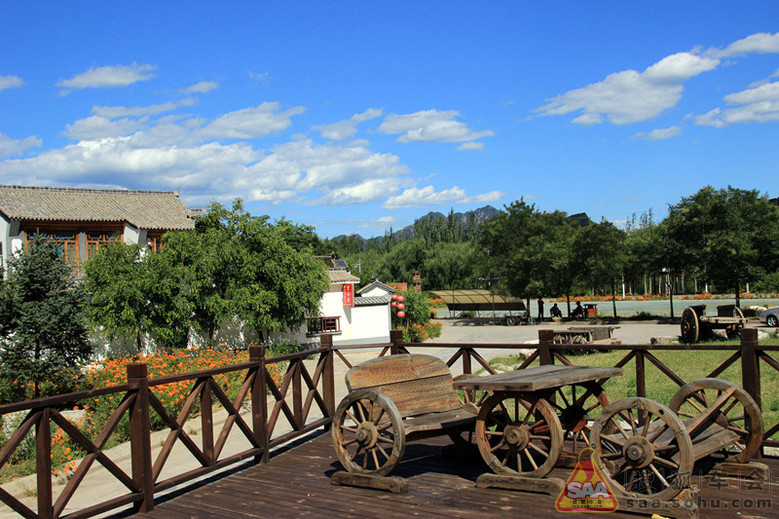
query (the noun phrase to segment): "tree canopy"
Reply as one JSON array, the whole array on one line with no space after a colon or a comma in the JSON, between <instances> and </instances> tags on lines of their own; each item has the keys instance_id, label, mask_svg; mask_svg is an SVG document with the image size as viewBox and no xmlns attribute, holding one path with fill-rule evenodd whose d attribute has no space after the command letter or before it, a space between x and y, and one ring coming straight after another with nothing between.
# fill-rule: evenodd
<instances>
[{"instance_id":1,"label":"tree canopy","mask_svg":"<svg viewBox=\"0 0 779 519\"><path fill-rule=\"evenodd\" d=\"M59 249L37 234L29 244L29 249L14 256L9 262L7 277L0 287L0 369L4 378L18 381L15 387L33 386L32 396L37 398L49 392L55 394L70 389L81 374L78 367L89 360L93 350L84 313L86 294L81 284L74 281L73 270L65 262Z\"/></svg>"}]
</instances>

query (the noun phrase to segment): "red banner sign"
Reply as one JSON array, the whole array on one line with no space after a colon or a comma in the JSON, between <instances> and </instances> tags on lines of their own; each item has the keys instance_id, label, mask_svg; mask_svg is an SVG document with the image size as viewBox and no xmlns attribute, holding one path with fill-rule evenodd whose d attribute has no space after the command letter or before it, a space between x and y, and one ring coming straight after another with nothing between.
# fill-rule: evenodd
<instances>
[{"instance_id":1,"label":"red banner sign","mask_svg":"<svg viewBox=\"0 0 779 519\"><path fill-rule=\"evenodd\" d=\"M354 297L353 293L354 285L349 283L343 285L343 305L346 307L353 307L353 297Z\"/></svg>"}]
</instances>

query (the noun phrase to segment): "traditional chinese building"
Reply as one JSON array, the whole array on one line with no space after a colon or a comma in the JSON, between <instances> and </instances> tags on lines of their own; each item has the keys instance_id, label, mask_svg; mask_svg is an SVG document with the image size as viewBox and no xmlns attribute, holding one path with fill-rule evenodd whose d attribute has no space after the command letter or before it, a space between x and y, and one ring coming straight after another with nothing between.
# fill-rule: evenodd
<instances>
[{"instance_id":1,"label":"traditional chinese building","mask_svg":"<svg viewBox=\"0 0 779 519\"><path fill-rule=\"evenodd\" d=\"M185 204L179 197L178 192L168 191L141 191L17 186L0 185L0 250L3 267L14 252L24 249L37 232L57 244L68 263L76 267L94 255L99 247L115 243L139 244L155 249L159 246L160 240L167 231L194 229L194 223Z\"/></svg>"}]
</instances>

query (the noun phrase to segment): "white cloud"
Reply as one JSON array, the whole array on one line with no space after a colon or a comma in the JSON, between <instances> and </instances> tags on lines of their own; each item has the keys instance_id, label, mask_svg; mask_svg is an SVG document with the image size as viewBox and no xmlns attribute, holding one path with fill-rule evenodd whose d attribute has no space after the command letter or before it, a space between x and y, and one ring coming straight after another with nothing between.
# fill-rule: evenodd
<instances>
[{"instance_id":1,"label":"white cloud","mask_svg":"<svg viewBox=\"0 0 779 519\"><path fill-rule=\"evenodd\" d=\"M779 121L779 82L765 83L765 84L736 93L725 96L724 100L731 105L742 105L726 109L715 108L705 114L696 117L695 121L698 125L722 128L735 124L774 122Z\"/></svg>"},{"instance_id":2,"label":"white cloud","mask_svg":"<svg viewBox=\"0 0 779 519\"><path fill-rule=\"evenodd\" d=\"M9 76L0 76L0 91L11 88L15 88L20 87L24 85L24 81L20 77L11 75Z\"/></svg>"},{"instance_id":3,"label":"white cloud","mask_svg":"<svg viewBox=\"0 0 779 519\"><path fill-rule=\"evenodd\" d=\"M476 204L489 203L497 201L506 196L505 192L495 190L490 192L466 198L458 202L464 204Z\"/></svg>"},{"instance_id":4,"label":"white cloud","mask_svg":"<svg viewBox=\"0 0 779 519\"><path fill-rule=\"evenodd\" d=\"M189 87L180 90L181 92L186 94L201 93L206 93L214 90L219 87L219 83L211 81L201 81Z\"/></svg>"},{"instance_id":5,"label":"white cloud","mask_svg":"<svg viewBox=\"0 0 779 519\"><path fill-rule=\"evenodd\" d=\"M682 131L679 126L668 127L670 128L656 129L648 133L642 132L637 133L633 137L634 140L640 138L646 140L652 141L668 139L681 135Z\"/></svg>"},{"instance_id":6,"label":"white cloud","mask_svg":"<svg viewBox=\"0 0 779 519\"><path fill-rule=\"evenodd\" d=\"M469 150L480 150L484 148L484 144L480 142L466 142L457 147L457 150L462 150L460 151Z\"/></svg>"},{"instance_id":7,"label":"white cloud","mask_svg":"<svg viewBox=\"0 0 779 519\"><path fill-rule=\"evenodd\" d=\"M156 76L150 72L156 69L156 66L134 63L128 66L121 65L92 68L67 80L61 80L56 83L56 86L72 90L76 89L97 88L114 88L128 86L137 82L149 80Z\"/></svg>"},{"instance_id":8,"label":"white cloud","mask_svg":"<svg viewBox=\"0 0 779 519\"><path fill-rule=\"evenodd\" d=\"M30 148L39 147L42 145L42 140L32 136L18 140L12 139L4 134L0 133L0 158L10 157L19 155Z\"/></svg>"},{"instance_id":9,"label":"white cloud","mask_svg":"<svg viewBox=\"0 0 779 519\"><path fill-rule=\"evenodd\" d=\"M743 56L749 54L754 54L779 53L779 33L774 34L766 33L756 33L734 42L729 45L724 49L712 49L707 52L714 57L722 57Z\"/></svg>"},{"instance_id":10,"label":"white cloud","mask_svg":"<svg viewBox=\"0 0 779 519\"><path fill-rule=\"evenodd\" d=\"M313 126L312 129L320 132L324 138L332 140L344 140L352 138L357 133L357 125L362 122L379 117L383 114L381 109L370 108L364 112L359 114L354 114L351 118L326 125Z\"/></svg>"},{"instance_id":11,"label":"white cloud","mask_svg":"<svg viewBox=\"0 0 779 519\"><path fill-rule=\"evenodd\" d=\"M93 115L75 122L66 126L65 136L75 140L96 140L109 137L118 137L130 134L147 126L147 119L138 120L134 119L126 118L115 120L106 117Z\"/></svg>"},{"instance_id":12,"label":"white cloud","mask_svg":"<svg viewBox=\"0 0 779 519\"><path fill-rule=\"evenodd\" d=\"M270 74L267 72L257 73L251 72L253 71L248 71L249 78L253 81L258 84L267 85L270 79Z\"/></svg>"},{"instance_id":13,"label":"white cloud","mask_svg":"<svg viewBox=\"0 0 779 519\"><path fill-rule=\"evenodd\" d=\"M493 136L495 132L488 130L477 132L469 129L465 123L454 120L461 115L456 110L440 111L434 109L407 114L389 114L378 128L379 132L387 134L402 134L396 141L405 143L414 142L440 142L459 143L477 140L481 138Z\"/></svg>"},{"instance_id":14,"label":"white cloud","mask_svg":"<svg viewBox=\"0 0 779 519\"><path fill-rule=\"evenodd\" d=\"M437 192L432 185L421 188L410 188L405 190L399 195L390 197L381 207L385 209L393 209L409 207L435 205L447 203L487 203L495 201L505 196L505 193L498 191L493 191L479 195L468 197L463 189L457 186Z\"/></svg>"},{"instance_id":15,"label":"white cloud","mask_svg":"<svg viewBox=\"0 0 779 519\"><path fill-rule=\"evenodd\" d=\"M282 131L291 126L291 116L303 113L306 109L302 107L296 107L280 112L280 104L276 102L265 102L256 107L241 109L225 114L208 124L202 131L202 136L210 138L245 139L259 138Z\"/></svg>"},{"instance_id":16,"label":"white cloud","mask_svg":"<svg viewBox=\"0 0 779 519\"><path fill-rule=\"evenodd\" d=\"M92 114L94 115L111 119L119 117L138 117L148 115L154 115L171 111L181 106L190 106L197 103L197 98L185 98L176 103L172 102L146 106L127 107L121 106L92 106Z\"/></svg>"},{"instance_id":17,"label":"white cloud","mask_svg":"<svg viewBox=\"0 0 779 519\"><path fill-rule=\"evenodd\" d=\"M572 121L578 124L599 124L606 116L614 124L627 124L651 119L677 104L682 94L684 81L717 67L720 62L716 59L699 56L691 53L683 52L666 57L641 72L630 70L610 74L603 81L551 98L549 103L534 110L541 115L564 115L582 110L584 113Z\"/></svg>"},{"instance_id":18,"label":"white cloud","mask_svg":"<svg viewBox=\"0 0 779 519\"><path fill-rule=\"evenodd\" d=\"M408 207L434 205L463 199L466 195L465 191L457 186L438 192L437 193L432 185L421 188L412 188L404 190L400 195L390 197L381 207L385 209L394 209Z\"/></svg>"},{"instance_id":19,"label":"white cloud","mask_svg":"<svg viewBox=\"0 0 779 519\"><path fill-rule=\"evenodd\" d=\"M285 190L298 193L322 193L319 197L308 203L326 205L340 205L366 202L384 198L399 187L402 177L409 172L408 168L400 163L397 155L376 153L363 146L314 145L311 140L289 142L274 147L271 153L248 169L257 191L253 196L265 196L269 193Z\"/></svg>"},{"instance_id":20,"label":"white cloud","mask_svg":"<svg viewBox=\"0 0 779 519\"><path fill-rule=\"evenodd\" d=\"M149 127L151 123L149 117L171 111L183 106L190 106L197 102L197 98L185 98L176 103L170 102L156 105L131 107L117 106L92 106L93 115L66 125L65 136L77 140L98 140L103 138L125 136ZM165 127L169 128L171 120L159 119L153 122L155 128ZM162 145L170 143L170 138L157 143ZM182 132L177 132L181 136Z\"/></svg>"}]
</instances>

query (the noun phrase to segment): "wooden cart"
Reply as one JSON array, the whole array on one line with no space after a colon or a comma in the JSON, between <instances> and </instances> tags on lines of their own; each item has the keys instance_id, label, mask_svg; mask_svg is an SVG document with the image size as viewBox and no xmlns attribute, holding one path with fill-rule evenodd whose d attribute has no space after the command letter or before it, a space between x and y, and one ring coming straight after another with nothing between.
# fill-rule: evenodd
<instances>
[{"instance_id":1,"label":"wooden cart","mask_svg":"<svg viewBox=\"0 0 779 519\"><path fill-rule=\"evenodd\" d=\"M720 454L726 469L749 461L761 446L763 427L762 416L756 403L744 390L729 382L718 379L703 379L683 385L667 406L646 398L626 398L610 404L597 381L621 374L622 369L548 365L539 367L456 381L454 387L469 391L481 390L493 392L480 408L476 426L476 439L484 461L498 475L523 477L545 477L564 457L564 444L573 446L573 453L588 446L594 448L599 468L614 492L627 497L668 501L687 488L695 461L716 453Z\"/></svg>"},{"instance_id":2,"label":"wooden cart","mask_svg":"<svg viewBox=\"0 0 779 519\"><path fill-rule=\"evenodd\" d=\"M492 394L480 406L475 433L478 446L484 460L496 474L530 477L543 477L569 453L573 454L590 444L590 431L594 418L610 402L598 381L623 374L620 368L547 365L493 375L456 380L453 387L470 392L486 391Z\"/></svg>"},{"instance_id":3,"label":"wooden cart","mask_svg":"<svg viewBox=\"0 0 779 519\"><path fill-rule=\"evenodd\" d=\"M336 472L332 478L334 484L380 488L400 493L407 491L407 485L402 478L388 478L403 457L407 441L448 434L455 443L463 442L462 432L473 431L477 409L471 404L464 404L453 389L451 372L445 363L436 357L422 354L401 354L372 359L350 369L345 378L349 392L337 407L331 430L331 438L337 457L347 472Z\"/></svg>"},{"instance_id":4,"label":"wooden cart","mask_svg":"<svg viewBox=\"0 0 779 519\"><path fill-rule=\"evenodd\" d=\"M708 336L713 329L724 329L729 338L737 337L740 329L746 324L746 319L740 308L734 305L717 305L717 316L706 316L706 304L690 306L684 309L681 319L681 337L683 342L690 344L696 343L700 338Z\"/></svg>"}]
</instances>

